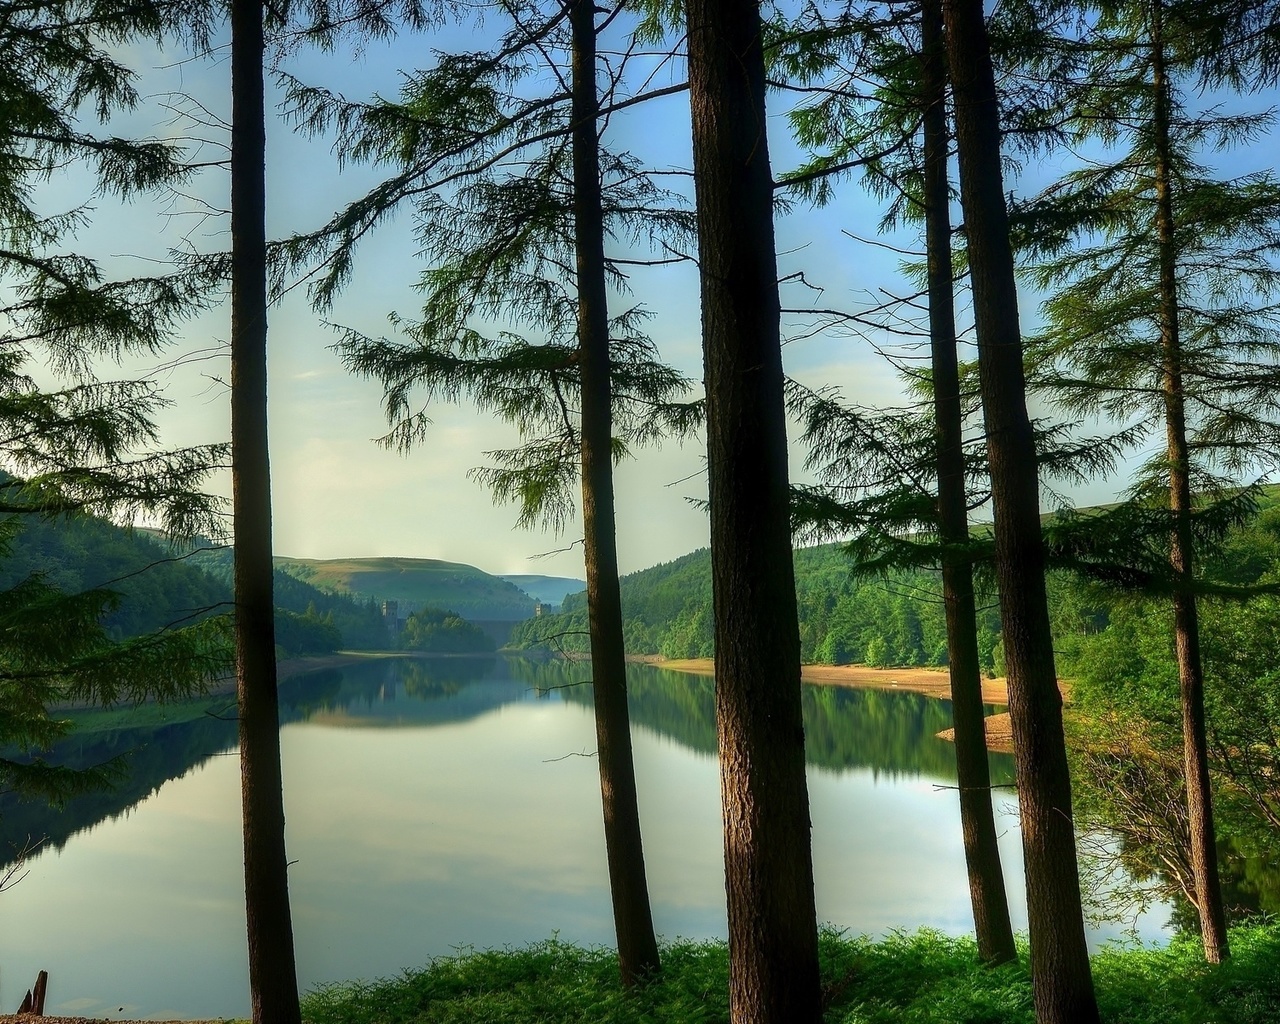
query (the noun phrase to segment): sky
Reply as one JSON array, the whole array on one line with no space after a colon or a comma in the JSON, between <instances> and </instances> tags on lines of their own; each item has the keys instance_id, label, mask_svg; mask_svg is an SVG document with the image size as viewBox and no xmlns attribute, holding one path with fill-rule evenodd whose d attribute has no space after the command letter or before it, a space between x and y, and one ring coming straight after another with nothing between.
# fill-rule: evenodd
<instances>
[{"instance_id":1,"label":"sky","mask_svg":"<svg viewBox=\"0 0 1280 1024\"><path fill-rule=\"evenodd\" d=\"M426 442L408 455L383 449L375 442L386 430L379 385L351 377L331 349L335 336L296 289L272 309L269 320L269 406L276 552L295 557L407 556L466 562L493 573L582 574L579 522L573 521L560 536L515 528L516 509L497 505L467 474L489 451L513 443L515 430L463 406L436 405ZM783 305L853 308L907 289L897 272L898 254L854 240L875 237L881 210L851 181L834 204L818 211L799 205L777 220L780 275L803 271L807 284L784 284ZM703 455L697 441L640 451L617 468L616 480L620 565L626 573L668 560L707 544ZM226 169L214 168L192 182L185 197L144 200L125 207L108 198L96 199L93 224L75 241L119 272L136 272L138 258L160 258L184 237L201 249L227 245L227 217L205 215L228 206ZM164 356L128 361L117 372L153 375L172 403L160 420L166 445L200 444L229 437L226 304L187 324ZM229 63L224 45L197 59L140 45L126 52L146 99L138 110L110 126L123 134L208 138L210 145L188 144L199 159L218 159L226 136L218 126L197 125L174 111L193 109L184 92L221 118L229 112ZM313 227L378 180L377 170L349 165L339 172L330 139L304 139L277 115L268 126L268 230L274 237ZM320 53L304 51L288 67L298 77L356 98L396 94L404 71L435 61L434 50L474 49L486 45L496 26L483 25ZM353 279L326 318L376 336L390 333L387 314L416 312L415 280L426 265L417 256L407 211L361 246ZM784 355L787 372L807 385L837 387L862 404L895 405L903 400L895 373L866 340L829 333L804 339L811 317L791 318ZM697 278L692 264L636 270L630 295L613 301L643 304L655 314L649 329L664 358L695 380L701 379ZM609 125L608 142L632 150L653 168L686 171L692 166L687 97L681 93L616 116ZM770 98L770 139L775 177L799 160L787 132L785 100ZM72 170L43 190L50 208L85 201L86 179ZM1124 484L1098 483L1074 496L1080 502L1109 500ZM650 88L677 82L683 70L670 61L655 71ZM792 444L792 477L805 480L802 451ZM1027 170L1028 183L1057 170L1052 166ZM215 478L213 488L229 495L229 479Z\"/></svg>"}]
</instances>

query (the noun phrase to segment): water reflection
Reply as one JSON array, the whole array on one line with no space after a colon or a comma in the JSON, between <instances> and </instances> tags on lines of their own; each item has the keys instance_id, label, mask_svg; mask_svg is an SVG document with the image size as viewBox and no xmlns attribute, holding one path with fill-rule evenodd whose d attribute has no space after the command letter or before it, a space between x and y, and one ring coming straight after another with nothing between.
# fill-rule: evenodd
<instances>
[{"instance_id":1,"label":"water reflection","mask_svg":"<svg viewBox=\"0 0 1280 1024\"><path fill-rule=\"evenodd\" d=\"M542 698L590 707L589 667L581 663L481 657L367 659L349 666L306 674L285 681L280 688L281 723L306 722L339 727L410 727L453 724L475 718L508 704ZM12 842L45 835L49 846L60 849L75 832L121 815L169 781L234 748L237 741L233 699L223 696L139 710L70 714L82 727L48 754L49 760L81 769L125 754L131 769L126 781L111 791L80 796L60 810L0 794L0 825L7 842L0 846L0 866L11 863ZM890 777L927 775L940 780L955 780L953 749L935 735L951 725L949 704L911 693L805 686L803 695L808 763L836 772L865 768ZM716 743L713 684L709 678L629 665L630 706L634 724L689 749L713 757ZM1012 782L1012 757L993 755L993 782Z\"/></svg>"},{"instance_id":2,"label":"water reflection","mask_svg":"<svg viewBox=\"0 0 1280 1024\"><path fill-rule=\"evenodd\" d=\"M1155 899L1171 905L1171 922L1179 931L1198 932L1184 766L1180 750L1157 750L1146 738L1122 729L1111 729L1103 742L1076 743L1071 757L1077 824L1084 832L1081 861L1088 900L1096 917L1122 921ZM1223 900L1230 921L1280 912L1280 843L1274 829L1240 791L1222 785L1215 793L1214 812Z\"/></svg>"},{"instance_id":3,"label":"water reflection","mask_svg":"<svg viewBox=\"0 0 1280 1024\"><path fill-rule=\"evenodd\" d=\"M377 660L289 681L280 692L293 903L301 983L390 974L461 945L490 946L546 938L554 929L571 941L609 943L612 935L599 817L599 796L586 666L496 659ZM113 1016L210 1017L246 1014L238 774L234 733L224 700L167 708L165 722L145 721L157 711L83 716L83 730L58 753L83 765L132 749L134 772L127 789L74 802L57 814L7 802L0 809L6 836L48 832L61 845L32 859L30 877L2 898L6 921L23 923L0 934L0 1007L20 1001L19 982L43 967L51 971L50 1005L56 1012ZM913 695L813 687L804 692L819 916L859 932L929 924L956 932L971 929L949 745L933 736L949 724L946 704ZM719 797L710 681L637 667L631 677L637 771L656 926L668 938L725 934ZM997 796L1002 848L1019 924L1020 852L1012 797Z\"/></svg>"}]
</instances>

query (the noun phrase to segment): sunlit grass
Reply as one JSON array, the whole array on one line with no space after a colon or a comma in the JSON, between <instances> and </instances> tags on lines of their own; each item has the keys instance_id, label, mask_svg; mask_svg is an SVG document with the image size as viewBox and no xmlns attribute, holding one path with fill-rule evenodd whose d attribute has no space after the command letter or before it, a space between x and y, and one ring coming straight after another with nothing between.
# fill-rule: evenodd
<instances>
[{"instance_id":1,"label":"sunlit grass","mask_svg":"<svg viewBox=\"0 0 1280 1024\"><path fill-rule=\"evenodd\" d=\"M635 993L622 992L612 951L564 944L553 939L517 949L459 953L393 979L339 984L316 991L305 999L303 1017L311 1024L661 1024L723 1024L728 1021L726 947L718 942L676 943L663 948L663 976ZM1030 979L1024 962L992 970L979 966L973 941L926 930L875 941L824 933L821 944L828 1024L1033 1024ZM1114 1024L1265 1024L1280 1021L1280 924L1266 923L1232 930L1233 959L1212 969L1203 962L1196 939L1179 939L1164 947L1110 947L1094 957L1094 975L1104 1021Z\"/></svg>"}]
</instances>

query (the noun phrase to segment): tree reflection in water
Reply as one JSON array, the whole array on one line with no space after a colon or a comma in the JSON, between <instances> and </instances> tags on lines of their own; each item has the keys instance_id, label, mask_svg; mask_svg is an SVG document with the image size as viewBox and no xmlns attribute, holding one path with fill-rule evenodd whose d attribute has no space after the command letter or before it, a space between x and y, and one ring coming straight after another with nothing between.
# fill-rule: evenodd
<instances>
[{"instance_id":1,"label":"tree reflection in water","mask_svg":"<svg viewBox=\"0 0 1280 1024\"><path fill-rule=\"evenodd\" d=\"M1171 925L1183 933L1199 931L1190 856L1190 839L1181 751L1164 747L1153 733L1110 721L1092 722L1088 736L1078 732L1072 745L1073 790L1087 902L1094 920L1131 921L1153 904L1164 900L1173 906ZM1216 778L1215 815L1217 821L1219 863L1228 915L1232 923L1260 913L1280 913L1280 844L1274 827L1243 792Z\"/></svg>"},{"instance_id":2,"label":"tree reflection in water","mask_svg":"<svg viewBox=\"0 0 1280 1024\"><path fill-rule=\"evenodd\" d=\"M1151 737L1110 727L1075 738L1073 774L1087 870L1099 919L1126 920L1151 903L1166 899L1175 904L1174 925L1194 929L1180 756L1175 749L1154 749ZM588 706L591 698L588 663L483 657L381 659L294 677L281 684L281 724L310 720L346 727L432 726L468 720L514 702L543 699ZM235 747L236 726L225 696L164 707L78 714L85 727L45 756L80 768L126 753L132 766L128 778L115 790L78 797L61 810L0 795L0 819L7 839L48 837L48 845L59 849L76 832L122 814L170 780ZM953 747L935 735L951 725L949 703L912 693L806 685L803 692L807 760L814 768L835 773L865 769L877 775L922 777L946 786L955 780ZM1252 912L1280 913L1280 858L1276 854L1275 833L1244 792L1224 786L1218 796L1221 860L1228 903L1237 918ZM631 665L628 676L633 724L710 757L715 754L714 684L709 678ZM993 782L1002 786L1012 782L1012 758L992 755ZM10 849L0 849L0 869L12 861Z\"/></svg>"}]
</instances>

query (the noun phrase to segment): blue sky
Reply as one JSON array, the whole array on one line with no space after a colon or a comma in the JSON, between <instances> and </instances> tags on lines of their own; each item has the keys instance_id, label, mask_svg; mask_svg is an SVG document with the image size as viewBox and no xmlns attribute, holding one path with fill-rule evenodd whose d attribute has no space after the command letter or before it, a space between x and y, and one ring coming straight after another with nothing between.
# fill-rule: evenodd
<instances>
[{"instance_id":1,"label":"blue sky","mask_svg":"<svg viewBox=\"0 0 1280 1024\"><path fill-rule=\"evenodd\" d=\"M385 430L378 386L349 377L329 347L333 340L298 290L272 311L270 322L270 402L276 552L305 557L395 555L439 558L472 563L490 572L581 575L577 522L560 537L514 529L515 510L493 506L486 492L465 476L490 450L512 443L513 431L464 407L439 406L428 442L408 457L383 450L372 441ZM816 211L800 206L777 222L781 274L802 269L821 294L792 285L784 289L783 304L849 307L868 304L886 288L904 292L892 252L857 243L848 236L874 237L881 211L852 181L833 205ZM703 546L707 539L705 516L689 501L705 494L700 446L688 443L640 453L617 469L619 549L624 571L633 571ZM173 404L162 423L169 444L202 443L229 435L225 351L227 311L224 305L189 324L167 358L130 361L124 371L143 374L178 356L183 365L157 372ZM302 139L276 118L268 130L268 229L274 236L314 226L378 179L375 171L357 166L338 173L328 140ZM76 244L106 257L119 273L138 269L125 255L158 257L187 233L198 248L226 245L226 217L202 218L191 199L120 204L101 198L93 222ZM171 92L184 91L221 117L230 109L226 49L199 59L140 46L127 54L147 101L112 130L145 135L195 135L194 126L173 117ZM372 335L386 333L388 312L414 313L414 282L423 265L416 255L407 211L361 246L355 278L327 317ZM479 48L492 25L369 44L362 52L302 53L288 70L356 98L396 94L402 70L432 61L431 49ZM894 371L862 340L825 334L786 345L787 372L810 385L835 385L865 404L895 405L901 397ZM697 279L692 264L637 271L631 298L654 311L651 332L664 357L694 379L701 377ZM687 170L691 165L687 99L682 93L615 116L609 142L634 151L652 167ZM773 96L769 112L775 176L799 159L787 133L785 97ZM192 182L189 193L216 210L226 206L226 170L214 169ZM45 189L51 207L83 200L84 180L70 173ZM1108 500L1122 484L1103 482L1078 495L1078 501ZM676 81L683 69L673 61L653 78L654 88ZM1059 168L1027 168L1027 188ZM793 447L793 477L803 477L801 453ZM1024 300L1024 325L1034 314L1034 300ZM208 139L225 140L217 129L199 128ZM893 240L911 246L910 235Z\"/></svg>"}]
</instances>

